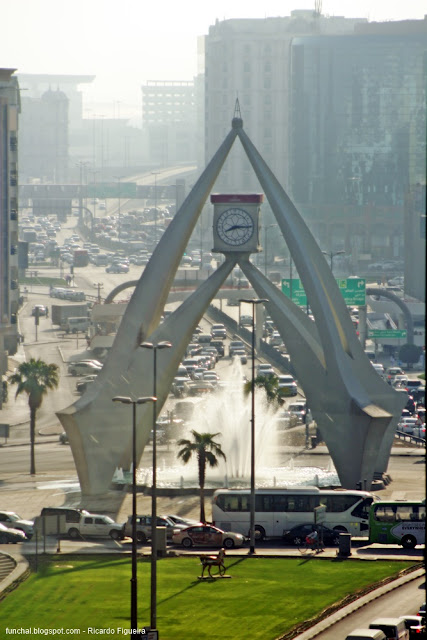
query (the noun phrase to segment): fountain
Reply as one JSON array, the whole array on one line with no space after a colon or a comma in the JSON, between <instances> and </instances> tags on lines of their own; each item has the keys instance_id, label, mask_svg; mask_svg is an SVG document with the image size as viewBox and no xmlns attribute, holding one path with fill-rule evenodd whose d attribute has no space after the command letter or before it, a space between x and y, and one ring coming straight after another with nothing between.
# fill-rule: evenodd
<instances>
[{"instance_id":1,"label":"fountain","mask_svg":"<svg viewBox=\"0 0 427 640\"><path fill-rule=\"evenodd\" d=\"M218 434L215 439L220 445L226 456L226 461L219 459L219 465L214 468L207 467L206 480L206 488L233 487L249 488L250 480L250 464L251 442L250 433L251 401L243 392L243 372L240 362L234 361L231 366L230 382L197 402L191 419L181 437L191 439L191 430ZM340 486L336 471L330 463L328 469L299 466L286 444L287 432L280 428L280 422L276 419L283 408L277 409L268 403L263 389L255 388L255 454L256 484L258 488L275 486L279 488L294 485ZM175 457L173 466L168 466L163 458L157 468L157 484L159 488L198 488L197 463L195 459L184 465ZM137 483L151 486L151 468L139 467L137 471ZM286 467L279 464L283 458L287 458ZM116 475L114 481L119 485L122 481ZM126 471L124 481L129 482Z\"/></svg>"}]
</instances>

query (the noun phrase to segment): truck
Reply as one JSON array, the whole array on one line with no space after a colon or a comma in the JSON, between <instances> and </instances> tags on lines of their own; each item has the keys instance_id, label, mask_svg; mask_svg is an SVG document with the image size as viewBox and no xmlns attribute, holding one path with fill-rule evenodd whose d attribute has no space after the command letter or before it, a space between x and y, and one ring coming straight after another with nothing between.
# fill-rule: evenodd
<instances>
[{"instance_id":1,"label":"truck","mask_svg":"<svg viewBox=\"0 0 427 640\"><path fill-rule=\"evenodd\" d=\"M22 240L26 242L37 242L37 233L35 230L31 229L24 228L22 232Z\"/></svg>"},{"instance_id":2,"label":"truck","mask_svg":"<svg viewBox=\"0 0 427 640\"><path fill-rule=\"evenodd\" d=\"M89 317L89 308L87 303L78 304L66 303L61 304L53 304L51 307L51 316L52 324L56 325L63 326L70 317Z\"/></svg>"}]
</instances>

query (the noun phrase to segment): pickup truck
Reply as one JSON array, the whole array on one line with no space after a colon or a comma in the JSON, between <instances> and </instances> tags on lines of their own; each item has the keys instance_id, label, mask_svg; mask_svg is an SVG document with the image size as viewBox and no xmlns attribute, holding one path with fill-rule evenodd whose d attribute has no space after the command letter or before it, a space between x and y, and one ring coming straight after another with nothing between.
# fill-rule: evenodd
<instances>
[{"instance_id":1,"label":"pickup truck","mask_svg":"<svg viewBox=\"0 0 427 640\"><path fill-rule=\"evenodd\" d=\"M97 514L88 513L81 515L80 522L76 523L69 527L67 533L71 539L84 538L87 536L100 537L110 537L115 540L124 538L124 524L115 523L109 516Z\"/></svg>"}]
</instances>

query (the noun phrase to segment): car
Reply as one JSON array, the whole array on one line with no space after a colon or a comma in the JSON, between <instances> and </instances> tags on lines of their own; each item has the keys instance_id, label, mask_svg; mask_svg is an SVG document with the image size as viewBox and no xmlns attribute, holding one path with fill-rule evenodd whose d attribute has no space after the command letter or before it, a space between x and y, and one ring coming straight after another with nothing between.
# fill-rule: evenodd
<instances>
[{"instance_id":1,"label":"car","mask_svg":"<svg viewBox=\"0 0 427 640\"><path fill-rule=\"evenodd\" d=\"M241 358L240 359L241 364L247 364L247 355L244 349L238 349L234 351L233 357Z\"/></svg>"},{"instance_id":2,"label":"car","mask_svg":"<svg viewBox=\"0 0 427 640\"><path fill-rule=\"evenodd\" d=\"M0 523L8 528L17 529L23 531L28 540L32 537L34 530L34 522L31 520L24 519L16 513L11 511L0 511Z\"/></svg>"},{"instance_id":3,"label":"car","mask_svg":"<svg viewBox=\"0 0 427 640\"><path fill-rule=\"evenodd\" d=\"M307 406L306 402L296 402L289 404L287 410L291 416L295 416L300 423L304 423L307 412Z\"/></svg>"},{"instance_id":4,"label":"car","mask_svg":"<svg viewBox=\"0 0 427 640\"><path fill-rule=\"evenodd\" d=\"M151 538L152 526L152 519L150 515L136 515L137 535L137 542L144 544ZM181 529L185 529L187 525L176 523L165 516L157 516L157 527L166 527L166 536L168 540L171 540L174 532ZM131 537L132 535L132 528L133 518L131 514L127 519L127 520L124 526L124 535Z\"/></svg>"},{"instance_id":5,"label":"car","mask_svg":"<svg viewBox=\"0 0 427 640\"><path fill-rule=\"evenodd\" d=\"M33 307L32 311L32 315L33 317L37 316L42 317L42 316L47 317L48 315L48 309L46 305L38 304Z\"/></svg>"},{"instance_id":6,"label":"car","mask_svg":"<svg viewBox=\"0 0 427 640\"><path fill-rule=\"evenodd\" d=\"M10 543L15 544L27 540L26 534L21 530L13 528L8 527L1 523L0 524L0 544L8 544Z\"/></svg>"},{"instance_id":7,"label":"car","mask_svg":"<svg viewBox=\"0 0 427 640\"><path fill-rule=\"evenodd\" d=\"M212 338L220 339L224 339L227 337L226 334L226 329L224 325L225 324L218 323L217 324L213 324L211 328L211 334Z\"/></svg>"},{"instance_id":8,"label":"car","mask_svg":"<svg viewBox=\"0 0 427 640\"><path fill-rule=\"evenodd\" d=\"M394 366L386 369L385 374L385 378L388 383L392 385L394 380L395 376L401 376L405 375L405 372L399 367Z\"/></svg>"},{"instance_id":9,"label":"car","mask_svg":"<svg viewBox=\"0 0 427 640\"><path fill-rule=\"evenodd\" d=\"M121 263L117 263L119 264L113 264L107 267L105 270L108 273L113 273L117 274L122 273L128 273L129 271L129 266Z\"/></svg>"},{"instance_id":10,"label":"car","mask_svg":"<svg viewBox=\"0 0 427 640\"><path fill-rule=\"evenodd\" d=\"M79 393L84 393L85 390L86 392L87 387L95 381L97 377L97 373L93 373L95 374L90 374L85 376L79 380L76 384L76 391Z\"/></svg>"},{"instance_id":11,"label":"car","mask_svg":"<svg viewBox=\"0 0 427 640\"><path fill-rule=\"evenodd\" d=\"M222 339L212 339L210 343L210 348L215 348L218 354L218 357L222 357L225 355L224 344Z\"/></svg>"},{"instance_id":12,"label":"car","mask_svg":"<svg viewBox=\"0 0 427 640\"><path fill-rule=\"evenodd\" d=\"M409 631L409 639L414 638L420 638L425 637L426 631L426 626L424 620L420 616L414 615L404 615L399 618L404 621L406 629Z\"/></svg>"},{"instance_id":13,"label":"car","mask_svg":"<svg viewBox=\"0 0 427 640\"><path fill-rule=\"evenodd\" d=\"M241 314L239 323L240 327L252 327L252 316L250 315L242 315Z\"/></svg>"},{"instance_id":14,"label":"car","mask_svg":"<svg viewBox=\"0 0 427 640\"><path fill-rule=\"evenodd\" d=\"M86 513L82 513L79 522L71 526L67 527L67 535L73 539L84 538L88 536L95 537L109 537L114 540L118 540L124 538L124 524L120 524L114 521L111 517L102 514Z\"/></svg>"},{"instance_id":15,"label":"car","mask_svg":"<svg viewBox=\"0 0 427 640\"><path fill-rule=\"evenodd\" d=\"M298 388L294 378L291 374L284 374L278 376L278 390L280 395L285 397L294 396L298 395Z\"/></svg>"},{"instance_id":16,"label":"car","mask_svg":"<svg viewBox=\"0 0 427 640\"><path fill-rule=\"evenodd\" d=\"M229 342L229 356L232 357L235 351L238 350L245 349L245 347L244 343L240 340L234 340Z\"/></svg>"},{"instance_id":17,"label":"car","mask_svg":"<svg viewBox=\"0 0 427 640\"><path fill-rule=\"evenodd\" d=\"M426 425L425 423L419 426L414 426L413 430L412 435L419 438L426 439Z\"/></svg>"},{"instance_id":18,"label":"car","mask_svg":"<svg viewBox=\"0 0 427 640\"><path fill-rule=\"evenodd\" d=\"M412 434L415 427L418 426L417 421L417 419L412 417L408 418L409 417L404 417L399 421L397 429L407 434Z\"/></svg>"},{"instance_id":19,"label":"car","mask_svg":"<svg viewBox=\"0 0 427 640\"><path fill-rule=\"evenodd\" d=\"M219 375L214 371L206 371L202 373L202 378L200 378L204 381L210 382L215 385L218 384L219 379Z\"/></svg>"},{"instance_id":20,"label":"car","mask_svg":"<svg viewBox=\"0 0 427 640\"><path fill-rule=\"evenodd\" d=\"M243 546L248 539L241 534L232 532L227 532L211 525L201 524L188 527L172 535L172 543L183 546L185 548L190 548L194 546L223 547L229 549Z\"/></svg>"},{"instance_id":21,"label":"car","mask_svg":"<svg viewBox=\"0 0 427 640\"><path fill-rule=\"evenodd\" d=\"M288 544L296 546L299 546L304 543L306 536L308 535L317 529L319 532L319 539L322 535L323 542L325 545L336 546L339 544L339 536L340 532L323 526L321 532L319 526L312 523L298 525L288 530L283 530L282 540L284 544Z\"/></svg>"},{"instance_id":22,"label":"car","mask_svg":"<svg viewBox=\"0 0 427 640\"><path fill-rule=\"evenodd\" d=\"M69 444L69 438L66 432L64 430L59 436L59 442L62 444Z\"/></svg>"},{"instance_id":23,"label":"car","mask_svg":"<svg viewBox=\"0 0 427 640\"><path fill-rule=\"evenodd\" d=\"M91 374L95 374L99 373L102 369L102 365L95 364L95 362L91 361L83 361L79 362L74 362L69 364L68 369L68 373L74 376Z\"/></svg>"},{"instance_id":24,"label":"car","mask_svg":"<svg viewBox=\"0 0 427 640\"><path fill-rule=\"evenodd\" d=\"M283 344L283 340L279 332L275 331L274 330L269 339L269 344L272 346L282 346Z\"/></svg>"},{"instance_id":25,"label":"car","mask_svg":"<svg viewBox=\"0 0 427 640\"><path fill-rule=\"evenodd\" d=\"M395 388L406 388L406 384L409 378L405 375L395 375L392 381L391 385ZM387 376L385 372L384 375L384 379L387 379Z\"/></svg>"},{"instance_id":26,"label":"car","mask_svg":"<svg viewBox=\"0 0 427 640\"><path fill-rule=\"evenodd\" d=\"M257 376L265 376L263 377L275 375L275 373L273 368L271 364L267 363L262 363L257 365Z\"/></svg>"},{"instance_id":27,"label":"car","mask_svg":"<svg viewBox=\"0 0 427 640\"><path fill-rule=\"evenodd\" d=\"M405 387L409 394L412 396L412 392L421 388L424 386L424 381L417 379L408 379Z\"/></svg>"}]
</instances>

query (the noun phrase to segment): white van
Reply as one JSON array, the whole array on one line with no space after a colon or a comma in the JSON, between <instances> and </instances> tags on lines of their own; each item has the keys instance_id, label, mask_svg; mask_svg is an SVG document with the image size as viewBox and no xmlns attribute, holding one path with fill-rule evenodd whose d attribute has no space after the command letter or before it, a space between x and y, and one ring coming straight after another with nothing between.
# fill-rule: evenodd
<instances>
[{"instance_id":1,"label":"white van","mask_svg":"<svg viewBox=\"0 0 427 640\"><path fill-rule=\"evenodd\" d=\"M386 636L385 636L384 632L378 629L370 629L358 628L353 631L348 635L346 636L346 640L386 640Z\"/></svg>"},{"instance_id":2,"label":"white van","mask_svg":"<svg viewBox=\"0 0 427 640\"><path fill-rule=\"evenodd\" d=\"M87 317L71 317L67 319L64 325L64 329L67 333L71 333L82 332L87 331L90 325L90 319Z\"/></svg>"},{"instance_id":3,"label":"white van","mask_svg":"<svg viewBox=\"0 0 427 640\"><path fill-rule=\"evenodd\" d=\"M378 629L384 632L385 635L388 640L409 640L409 631L406 627L405 623L402 619L396 618L378 618L370 623L369 628L372 629Z\"/></svg>"}]
</instances>

